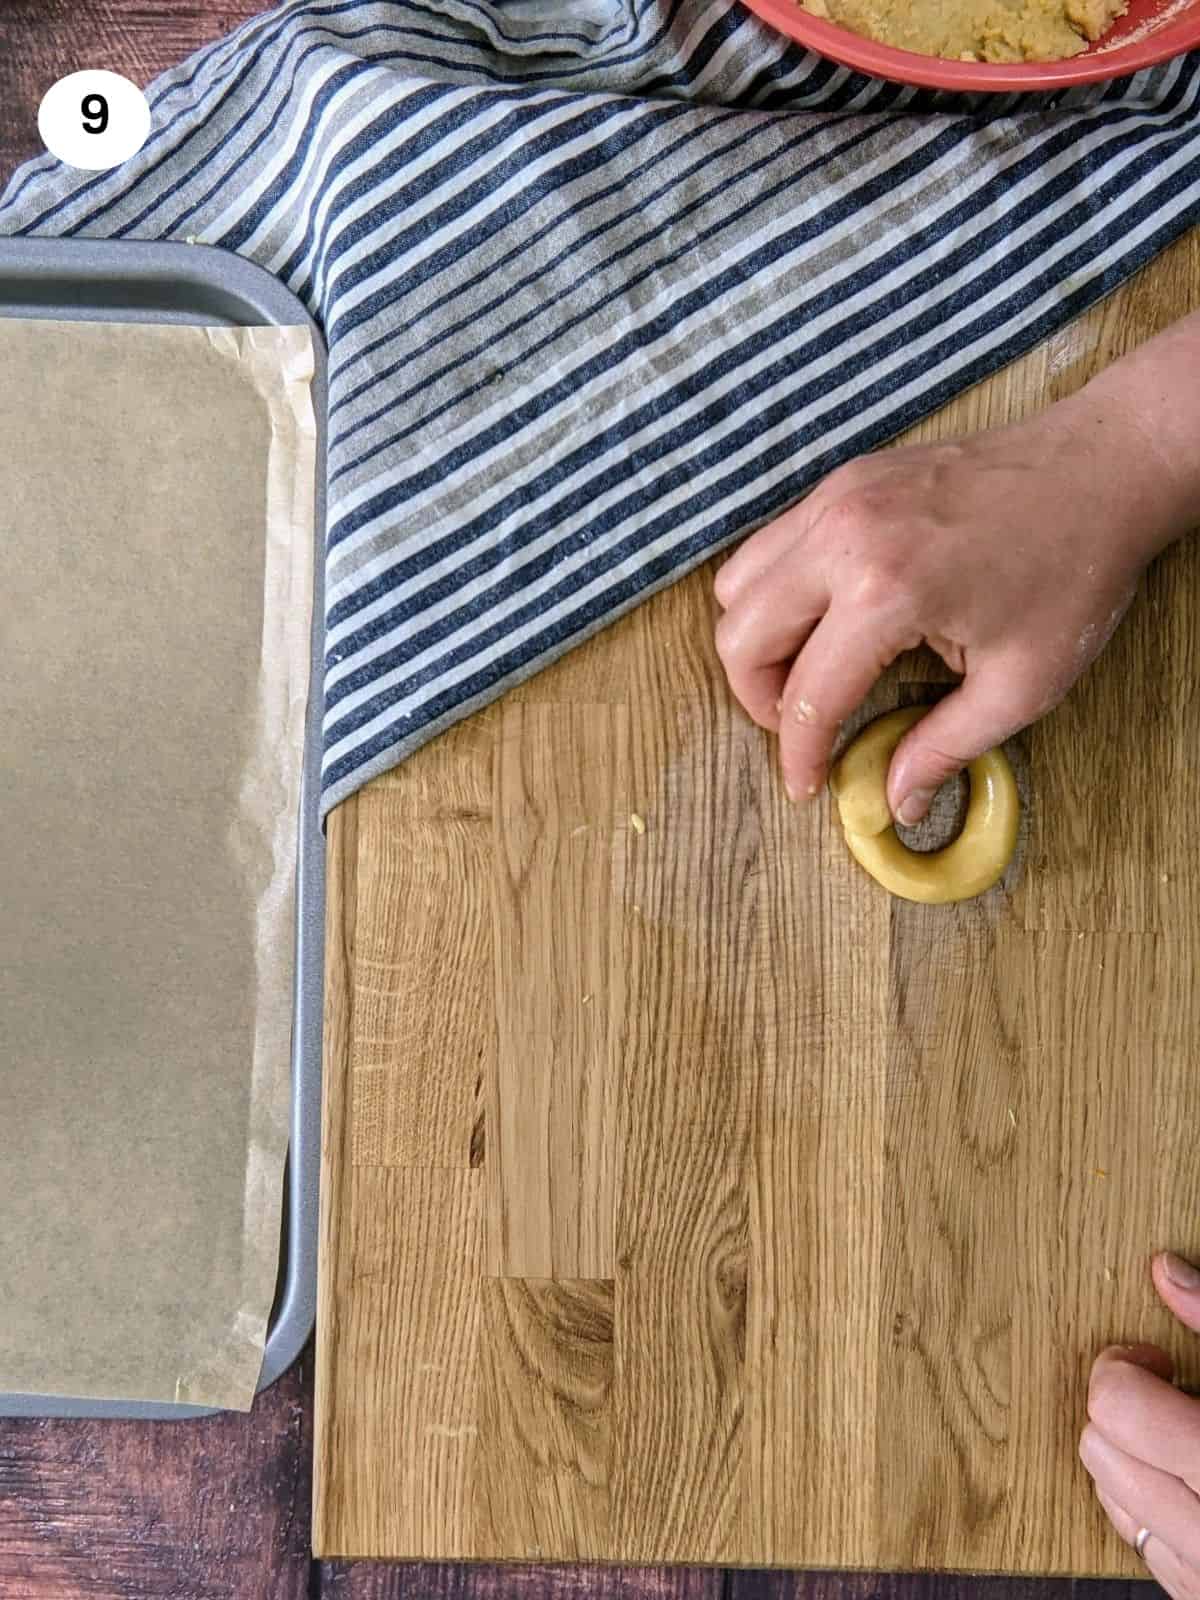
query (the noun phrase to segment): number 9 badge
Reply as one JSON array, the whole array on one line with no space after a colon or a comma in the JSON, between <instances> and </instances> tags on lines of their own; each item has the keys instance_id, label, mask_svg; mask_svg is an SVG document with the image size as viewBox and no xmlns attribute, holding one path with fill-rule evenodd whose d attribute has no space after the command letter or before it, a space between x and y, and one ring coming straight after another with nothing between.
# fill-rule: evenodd
<instances>
[{"instance_id":1,"label":"number 9 badge","mask_svg":"<svg viewBox=\"0 0 1200 1600\"><path fill-rule=\"evenodd\" d=\"M151 129L151 112L144 95L133 82L119 74L105 70L86 70L73 73L57 81L42 98L38 114L38 129L43 142L49 152L71 167L96 171L112 169L131 158L142 147Z\"/></svg>"}]
</instances>

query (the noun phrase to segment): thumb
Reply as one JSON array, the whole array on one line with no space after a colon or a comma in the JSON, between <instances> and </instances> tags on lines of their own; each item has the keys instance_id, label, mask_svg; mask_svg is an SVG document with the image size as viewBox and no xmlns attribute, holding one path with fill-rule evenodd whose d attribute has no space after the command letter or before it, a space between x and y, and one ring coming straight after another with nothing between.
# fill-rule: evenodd
<instances>
[{"instance_id":1,"label":"thumb","mask_svg":"<svg viewBox=\"0 0 1200 1600\"><path fill-rule=\"evenodd\" d=\"M960 686L929 711L902 739L893 756L889 771L888 798L891 812L903 825L914 825L924 817L938 788L970 761L1004 741L1026 723L1024 696L996 673L984 671L967 677Z\"/></svg>"},{"instance_id":2,"label":"thumb","mask_svg":"<svg viewBox=\"0 0 1200 1600\"><path fill-rule=\"evenodd\" d=\"M1200 1332L1200 1269L1172 1252L1163 1252L1155 1258L1152 1271L1155 1285L1161 1298L1180 1321L1193 1331Z\"/></svg>"}]
</instances>

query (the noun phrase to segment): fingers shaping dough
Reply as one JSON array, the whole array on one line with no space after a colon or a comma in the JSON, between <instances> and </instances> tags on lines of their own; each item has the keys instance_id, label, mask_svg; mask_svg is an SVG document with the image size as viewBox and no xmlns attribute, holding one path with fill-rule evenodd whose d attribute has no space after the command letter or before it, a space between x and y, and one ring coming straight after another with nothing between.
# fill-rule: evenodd
<instances>
[{"instance_id":1,"label":"fingers shaping dough","mask_svg":"<svg viewBox=\"0 0 1200 1600\"><path fill-rule=\"evenodd\" d=\"M894 896L925 903L950 903L980 895L1000 880L1017 844L1019 799L1011 766L1001 750L996 748L968 764L970 799L962 831L946 848L922 854L908 849L896 835L886 797L886 780L892 756L904 733L927 711L928 707L909 707L887 714L864 728L842 756L829 778L850 852L866 871Z\"/></svg>"}]
</instances>

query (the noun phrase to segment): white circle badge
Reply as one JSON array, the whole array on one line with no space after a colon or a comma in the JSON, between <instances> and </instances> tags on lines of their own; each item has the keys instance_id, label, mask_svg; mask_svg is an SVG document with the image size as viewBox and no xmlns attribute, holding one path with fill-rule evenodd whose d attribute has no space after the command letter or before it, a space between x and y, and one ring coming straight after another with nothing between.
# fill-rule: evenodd
<instances>
[{"instance_id":1,"label":"white circle badge","mask_svg":"<svg viewBox=\"0 0 1200 1600\"><path fill-rule=\"evenodd\" d=\"M151 112L143 92L129 79L108 70L86 70L73 73L57 81L42 98L38 114L38 129L46 150L71 167L95 171L112 169L130 158L142 147L151 129Z\"/></svg>"}]
</instances>

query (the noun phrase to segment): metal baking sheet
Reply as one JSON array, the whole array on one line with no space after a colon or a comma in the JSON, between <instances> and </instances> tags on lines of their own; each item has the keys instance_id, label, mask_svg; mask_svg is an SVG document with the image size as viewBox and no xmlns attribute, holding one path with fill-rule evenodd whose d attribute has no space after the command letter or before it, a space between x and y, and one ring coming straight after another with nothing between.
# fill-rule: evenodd
<instances>
[{"instance_id":1,"label":"metal baking sheet","mask_svg":"<svg viewBox=\"0 0 1200 1600\"><path fill-rule=\"evenodd\" d=\"M203 246L82 241L26 241L0 238L0 316L49 319L237 325L308 325L312 332L315 360L313 400L317 428L316 541L310 689L301 795L297 898L291 1130L286 1170L280 1269L258 1388L266 1388L296 1359L313 1330L316 1302L324 935L324 842L319 818L321 698L323 672L326 402L325 343L302 303L269 274L234 254ZM0 1416L111 1417L172 1420L212 1414L210 1408L143 1402L118 1402L0 1393Z\"/></svg>"}]
</instances>

